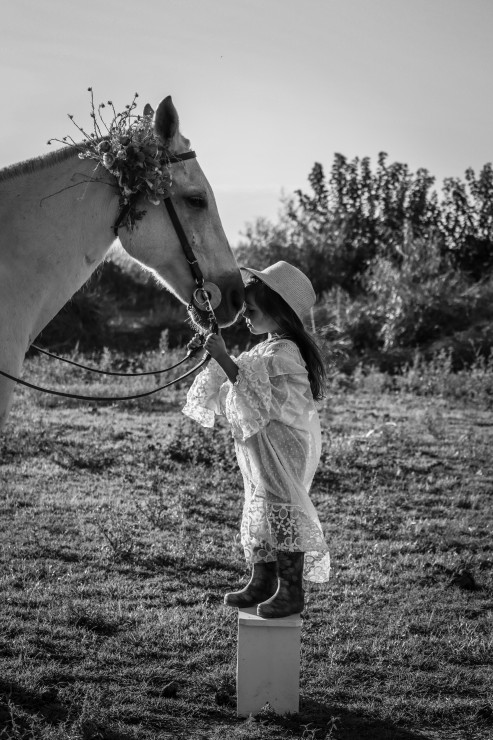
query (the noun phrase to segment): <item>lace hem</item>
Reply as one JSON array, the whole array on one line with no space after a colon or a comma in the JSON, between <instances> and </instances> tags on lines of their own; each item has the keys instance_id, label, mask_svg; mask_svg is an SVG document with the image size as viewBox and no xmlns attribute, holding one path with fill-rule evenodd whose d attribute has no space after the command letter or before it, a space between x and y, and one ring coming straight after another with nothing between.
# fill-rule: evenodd
<instances>
[{"instance_id":1,"label":"lace hem","mask_svg":"<svg viewBox=\"0 0 493 740\"><path fill-rule=\"evenodd\" d=\"M241 524L241 539L247 563L262 562L271 562L277 560L277 551L305 553L304 568L304 578L312 582L322 583L330 579L330 556L319 524L309 519L301 507L283 503L271 504L259 499L246 503Z\"/></svg>"}]
</instances>

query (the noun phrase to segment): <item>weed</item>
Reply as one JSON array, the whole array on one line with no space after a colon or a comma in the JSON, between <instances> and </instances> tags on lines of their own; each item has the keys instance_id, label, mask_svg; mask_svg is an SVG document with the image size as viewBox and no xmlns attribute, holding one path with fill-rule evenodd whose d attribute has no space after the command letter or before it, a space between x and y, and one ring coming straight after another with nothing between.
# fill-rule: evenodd
<instances>
[{"instance_id":1,"label":"weed","mask_svg":"<svg viewBox=\"0 0 493 740\"><path fill-rule=\"evenodd\" d=\"M123 519L113 512L104 522L97 520L96 525L106 542L106 547L104 548L116 562L128 562L133 559L137 545L134 526L129 522Z\"/></svg>"}]
</instances>

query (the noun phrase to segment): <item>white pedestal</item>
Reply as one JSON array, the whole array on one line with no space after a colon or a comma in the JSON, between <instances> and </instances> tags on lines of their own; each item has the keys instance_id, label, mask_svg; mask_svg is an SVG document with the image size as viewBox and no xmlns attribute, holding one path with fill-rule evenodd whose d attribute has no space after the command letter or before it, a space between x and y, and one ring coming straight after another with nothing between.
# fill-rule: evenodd
<instances>
[{"instance_id":1,"label":"white pedestal","mask_svg":"<svg viewBox=\"0 0 493 740\"><path fill-rule=\"evenodd\" d=\"M297 713L299 708L300 649L302 620L299 614L277 619L265 619L257 616L255 607L238 611L237 695L237 714L242 717L257 713L266 703L278 714Z\"/></svg>"}]
</instances>

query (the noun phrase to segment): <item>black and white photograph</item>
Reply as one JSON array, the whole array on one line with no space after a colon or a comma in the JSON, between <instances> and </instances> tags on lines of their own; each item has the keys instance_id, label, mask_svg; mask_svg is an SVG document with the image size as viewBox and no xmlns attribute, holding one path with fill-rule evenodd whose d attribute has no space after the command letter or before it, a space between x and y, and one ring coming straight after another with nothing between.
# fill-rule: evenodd
<instances>
[{"instance_id":1,"label":"black and white photograph","mask_svg":"<svg viewBox=\"0 0 493 740\"><path fill-rule=\"evenodd\" d=\"M47 0L3 0L0 29L0 740L493 740L493 3L489 0Z\"/></svg>"}]
</instances>

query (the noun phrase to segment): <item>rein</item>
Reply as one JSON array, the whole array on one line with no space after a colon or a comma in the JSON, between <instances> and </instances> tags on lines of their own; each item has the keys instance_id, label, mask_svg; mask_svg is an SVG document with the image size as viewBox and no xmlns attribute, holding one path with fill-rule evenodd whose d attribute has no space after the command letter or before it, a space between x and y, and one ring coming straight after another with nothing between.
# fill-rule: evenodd
<instances>
[{"instance_id":1,"label":"rein","mask_svg":"<svg viewBox=\"0 0 493 740\"><path fill-rule=\"evenodd\" d=\"M36 345L32 344L30 348L35 350L49 357L82 369L95 374L123 377L140 377L163 374L177 368L189 359L193 352L189 351L185 357L173 365L167 368L152 371L128 373L113 371L106 371L93 367L78 363L72 360L58 356Z\"/></svg>"},{"instance_id":2,"label":"rein","mask_svg":"<svg viewBox=\"0 0 493 740\"><path fill-rule=\"evenodd\" d=\"M32 389L54 395L81 400L88 401L107 402L131 400L145 397L158 392L186 378L197 370L205 366L210 361L210 356L205 356L201 362L192 368L186 373L175 379L155 389L137 394L125 396L113 396L109 397L99 396L89 396L64 392L38 386L22 379L18 378L0 370L1 375L22 385Z\"/></svg>"},{"instance_id":3,"label":"rein","mask_svg":"<svg viewBox=\"0 0 493 740\"><path fill-rule=\"evenodd\" d=\"M169 194L163 200L196 284L191 300L187 307L190 312L194 302L207 312L211 332L217 333L218 326L211 300L211 296L206 288L211 288L211 293L216 299L220 291L213 283L204 283L204 278ZM29 388L54 395L82 400L103 402L131 400L148 396L158 392L186 378L209 362L211 356L207 355L199 363L184 374L173 380L152 390L132 395L107 397L97 396L89 396L64 392L39 386L11 375L0 369L0 375ZM200 347L189 351L184 358L170 367L161 370L136 373L123 373L111 371L106 371L80 364L68 359L57 356L35 345L31 345L32 348L50 357L97 374L124 377L138 377L161 374L175 369L196 353ZM137 195L122 207L112 228L114 234L118 237L118 231L135 202ZM181 162L196 157L194 150L181 154L169 156L169 163Z\"/></svg>"}]
</instances>

